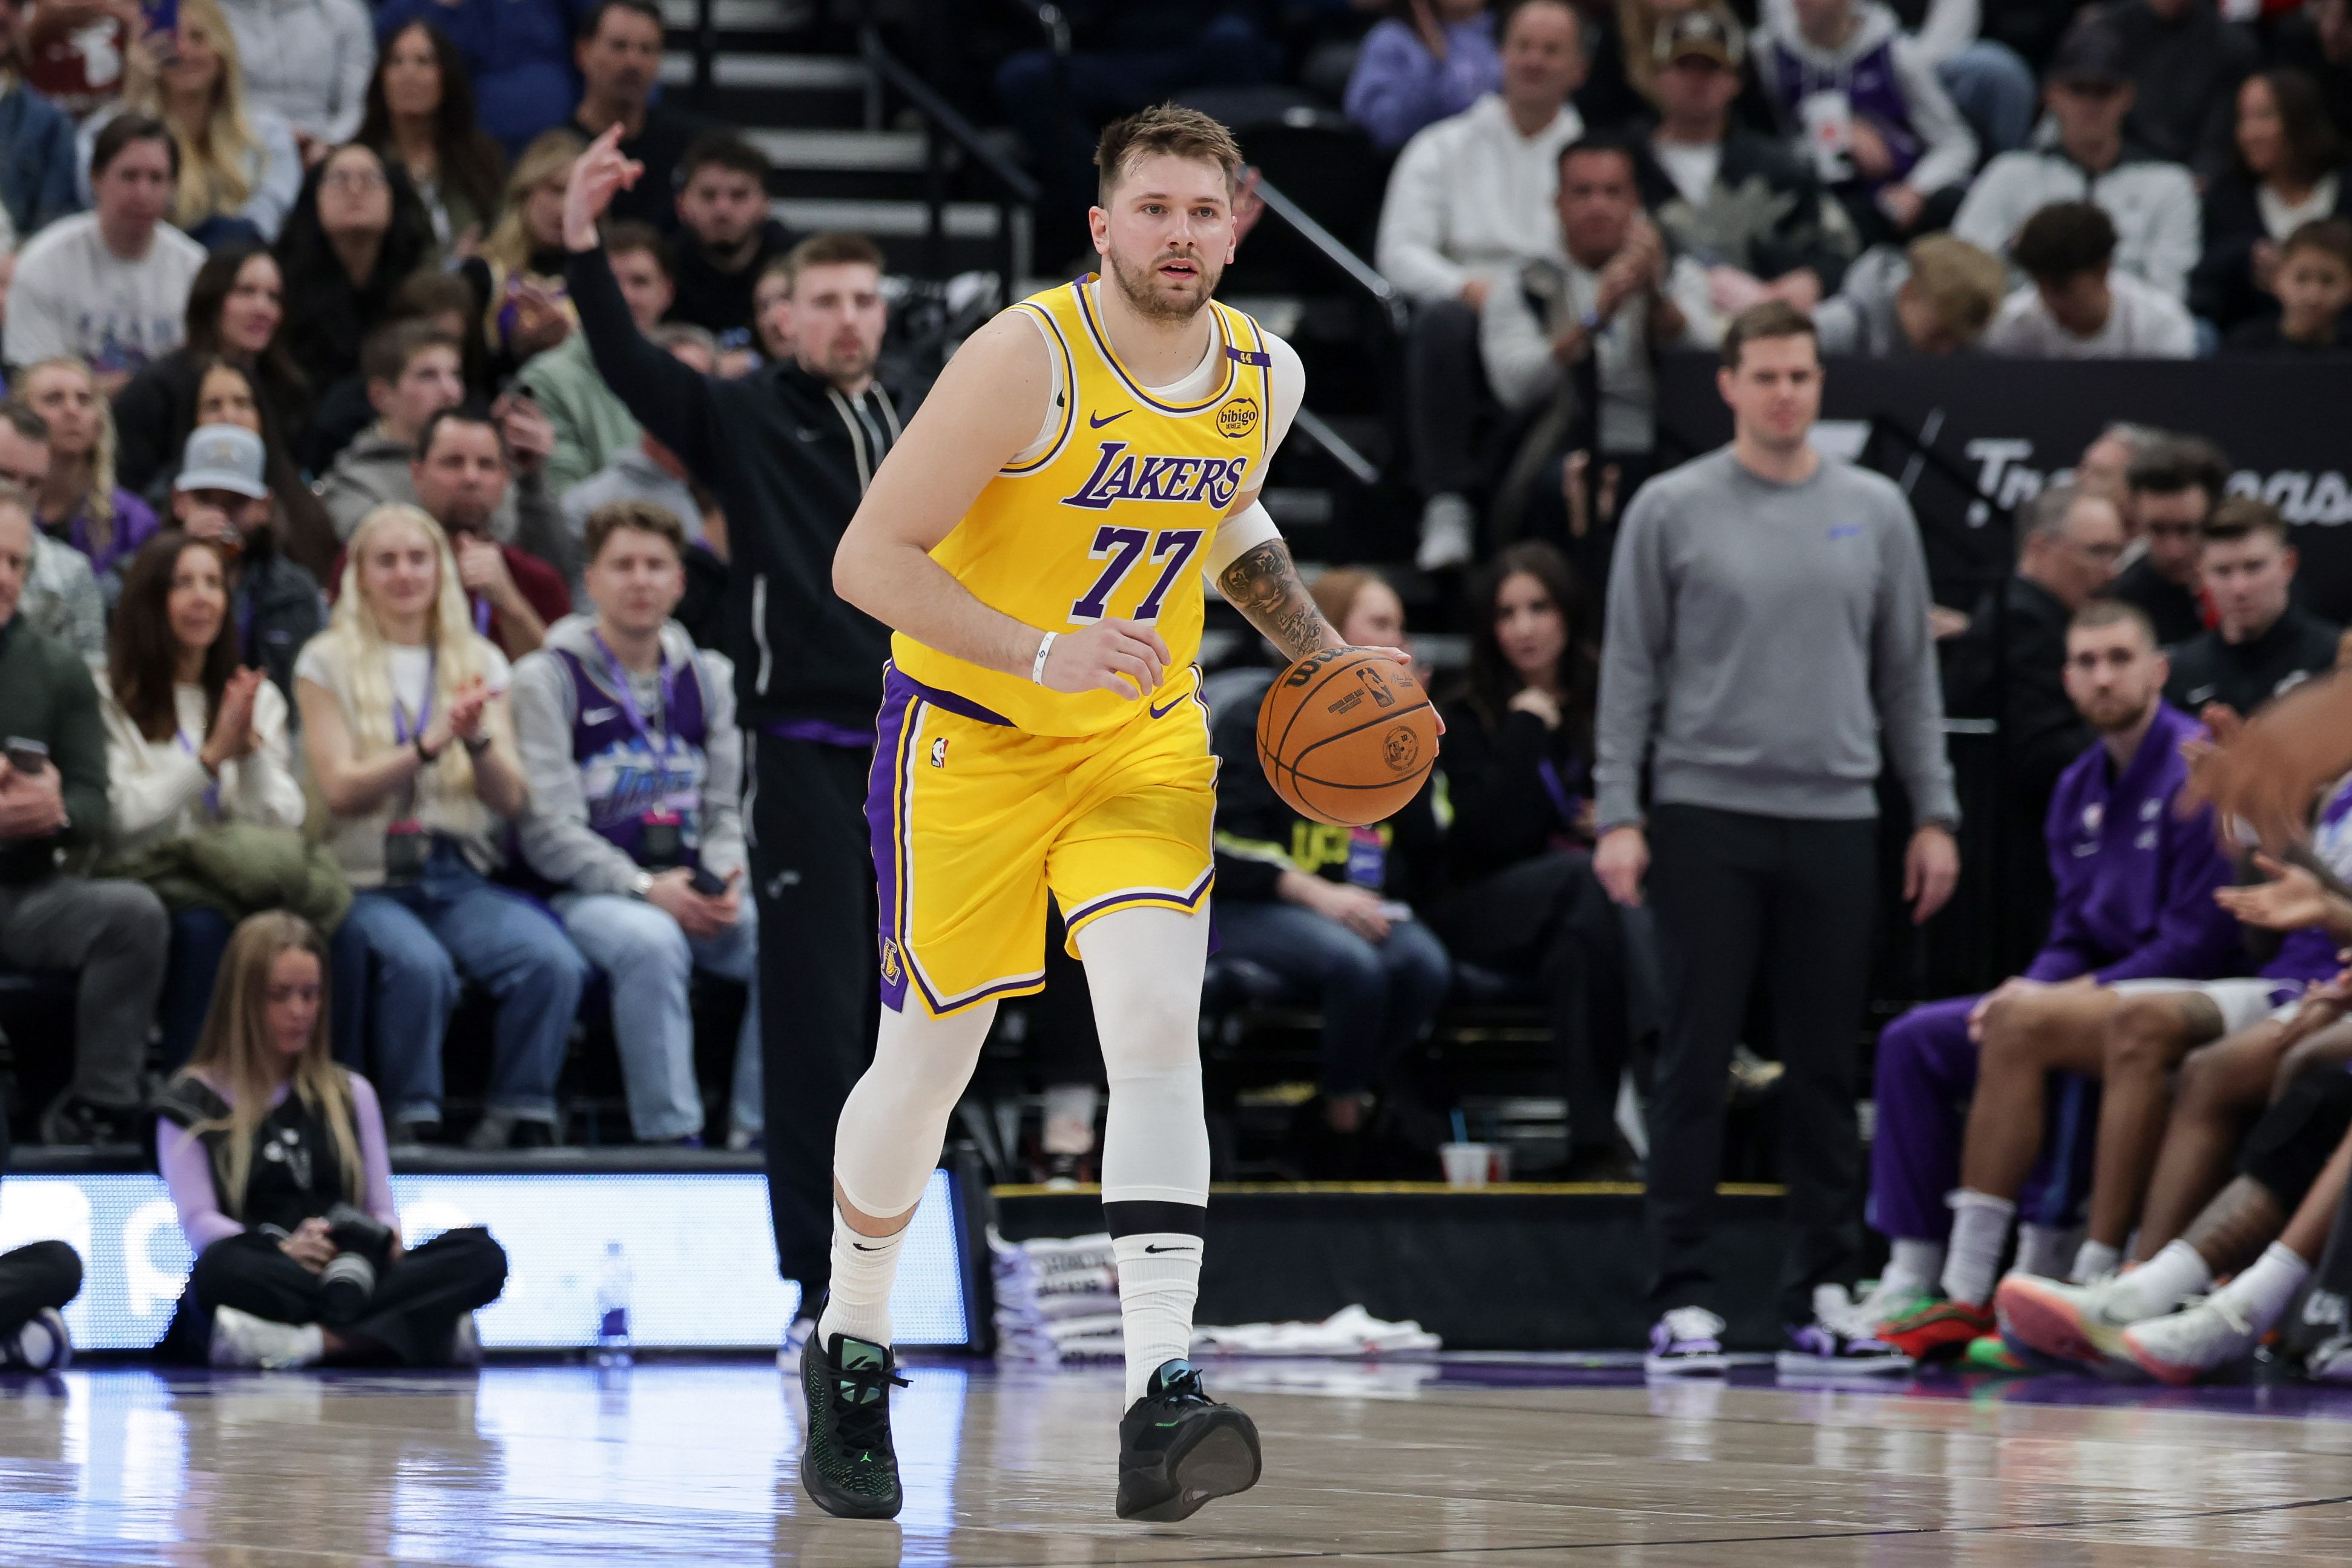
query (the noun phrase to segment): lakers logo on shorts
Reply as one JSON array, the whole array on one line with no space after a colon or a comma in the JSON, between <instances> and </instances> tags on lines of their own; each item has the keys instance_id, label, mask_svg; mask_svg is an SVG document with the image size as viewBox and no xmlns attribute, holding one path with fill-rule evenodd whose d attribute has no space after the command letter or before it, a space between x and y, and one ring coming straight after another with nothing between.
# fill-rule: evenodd
<instances>
[{"instance_id":1,"label":"lakers logo on shorts","mask_svg":"<svg viewBox=\"0 0 2352 1568\"><path fill-rule=\"evenodd\" d=\"M1243 395L1229 400L1217 411L1216 423L1220 434L1228 437L1238 438L1248 435L1256 428L1260 416L1259 405L1254 398Z\"/></svg>"},{"instance_id":2,"label":"lakers logo on shorts","mask_svg":"<svg viewBox=\"0 0 2352 1568\"><path fill-rule=\"evenodd\" d=\"M898 944L894 938L884 937L881 942L880 960L881 976L885 984L895 986L899 983L903 973Z\"/></svg>"}]
</instances>

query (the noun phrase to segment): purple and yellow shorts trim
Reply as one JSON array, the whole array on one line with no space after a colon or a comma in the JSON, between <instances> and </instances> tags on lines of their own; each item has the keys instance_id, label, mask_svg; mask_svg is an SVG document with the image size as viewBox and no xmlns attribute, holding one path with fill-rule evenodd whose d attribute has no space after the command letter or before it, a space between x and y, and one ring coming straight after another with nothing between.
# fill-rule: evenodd
<instances>
[{"instance_id":1,"label":"purple and yellow shorts trim","mask_svg":"<svg viewBox=\"0 0 2352 1568\"><path fill-rule=\"evenodd\" d=\"M1165 689L1118 726L1087 736L1063 737L1026 733L964 698L915 682L893 668L888 670L866 809L879 890L881 987L885 1005L902 1011L910 992L933 1016L1042 989L1048 891L1063 910L1074 955L1077 933L1101 915L1142 905L1192 910L1205 907L1213 879L1212 838L1216 767L1195 671L1172 699Z\"/></svg>"}]
</instances>

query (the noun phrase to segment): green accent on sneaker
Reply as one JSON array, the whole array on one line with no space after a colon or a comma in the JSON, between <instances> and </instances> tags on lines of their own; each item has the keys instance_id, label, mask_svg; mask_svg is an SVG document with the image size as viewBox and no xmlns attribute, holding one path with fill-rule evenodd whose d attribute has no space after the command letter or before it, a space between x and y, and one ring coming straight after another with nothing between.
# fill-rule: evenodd
<instances>
[{"instance_id":1,"label":"green accent on sneaker","mask_svg":"<svg viewBox=\"0 0 2352 1568\"><path fill-rule=\"evenodd\" d=\"M887 1348L840 1335L829 1352L813 1342L803 1348L803 1382L809 1407L801 1469L803 1486L824 1510L842 1517L888 1518L897 1514L903 1500L888 1421L887 1389L905 1381L896 1376Z\"/></svg>"}]
</instances>

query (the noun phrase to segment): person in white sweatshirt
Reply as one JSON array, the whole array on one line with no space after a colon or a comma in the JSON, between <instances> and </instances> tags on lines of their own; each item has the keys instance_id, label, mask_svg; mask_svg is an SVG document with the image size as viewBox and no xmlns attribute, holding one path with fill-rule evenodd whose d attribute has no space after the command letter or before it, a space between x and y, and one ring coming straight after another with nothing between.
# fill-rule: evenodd
<instances>
[{"instance_id":1,"label":"person in white sweatshirt","mask_svg":"<svg viewBox=\"0 0 2352 1568\"><path fill-rule=\"evenodd\" d=\"M1559 153L1583 133L1582 119L1567 99L1584 79L1587 55L1576 11L1561 0L1530 0L1513 12L1502 37L1502 89L1416 133L1398 157L1381 211L1374 259L1381 271L1413 304L1413 322L1405 368L1414 477L1424 499L1418 563L1429 571L1460 566L1475 553L1473 493L1478 487L1476 433L1494 404L1477 349L1479 313L1491 289L1530 260L1559 256L1556 206Z\"/></svg>"},{"instance_id":2,"label":"person in white sweatshirt","mask_svg":"<svg viewBox=\"0 0 2352 1568\"><path fill-rule=\"evenodd\" d=\"M131 563L115 617L105 679L100 682L100 708L107 740L110 858L134 856L229 822L299 829L306 815L305 794L291 771L286 700L263 671L239 667L229 611L228 564L221 544L173 529L149 539ZM185 1061L197 1041L234 921L217 910L191 907L173 912L171 947L158 1014L167 1065Z\"/></svg>"},{"instance_id":3,"label":"person in white sweatshirt","mask_svg":"<svg viewBox=\"0 0 2352 1568\"><path fill-rule=\"evenodd\" d=\"M2198 353L2195 325L2185 306L2167 292L2115 267L2116 229L2104 209L2086 201L2048 205L2027 220L2012 247L2012 259L2032 280L2008 298L1982 342L1987 353L2016 357L2061 358L2191 358Z\"/></svg>"}]
</instances>

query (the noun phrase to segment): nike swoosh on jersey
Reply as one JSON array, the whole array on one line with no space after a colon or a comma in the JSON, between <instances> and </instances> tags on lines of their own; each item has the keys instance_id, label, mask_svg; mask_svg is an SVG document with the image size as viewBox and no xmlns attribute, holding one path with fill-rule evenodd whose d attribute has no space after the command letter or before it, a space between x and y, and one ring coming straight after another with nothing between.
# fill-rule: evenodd
<instances>
[{"instance_id":1,"label":"nike swoosh on jersey","mask_svg":"<svg viewBox=\"0 0 2352 1568\"><path fill-rule=\"evenodd\" d=\"M1150 707L1150 717L1155 720L1165 715L1188 698L1192 694L1188 692L1180 695L1164 707Z\"/></svg>"},{"instance_id":2,"label":"nike swoosh on jersey","mask_svg":"<svg viewBox=\"0 0 2352 1568\"><path fill-rule=\"evenodd\" d=\"M1090 412L1088 416L1090 428L1098 429L1131 412L1130 408L1105 416L1099 416Z\"/></svg>"}]
</instances>

